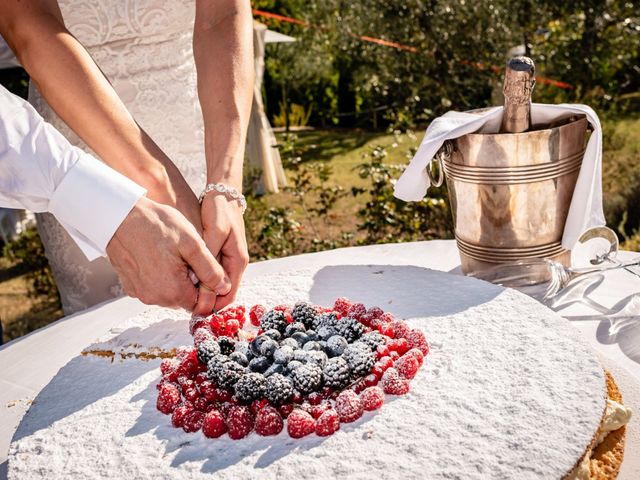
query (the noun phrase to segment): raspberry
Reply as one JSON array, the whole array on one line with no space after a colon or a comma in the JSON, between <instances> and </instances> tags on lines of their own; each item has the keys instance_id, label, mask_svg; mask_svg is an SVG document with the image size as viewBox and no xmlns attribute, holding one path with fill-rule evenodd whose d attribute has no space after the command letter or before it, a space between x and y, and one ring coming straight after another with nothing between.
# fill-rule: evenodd
<instances>
[{"instance_id":1,"label":"raspberry","mask_svg":"<svg viewBox=\"0 0 640 480\"><path fill-rule=\"evenodd\" d=\"M353 390L347 390L340 393L335 403L335 409L339 416L341 422L348 423L355 421L363 415L363 407L359 397Z\"/></svg>"},{"instance_id":2,"label":"raspberry","mask_svg":"<svg viewBox=\"0 0 640 480\"><path fill-rule=\"evenodd\" d=\"M388 323L380 323L377 328L380 333L390 338L394 338L394 331L392 325Z\"/></svg>"},{"instance_id":3,"label":"raspberry","mask_svg":"<svg viewBox=\"0 0 640 480\"><path fill-rule=\"evenodd\" d=\"M208 376L206 372L201 372L197 374L195 378L195 384L199 386L203 383L203 382L208 381Z\"/></svg>"},{"instance_id":4,"label":"raspberry","mask_svg":"<svg viewBox=\"0 0 640 480\"><path fill-rule=\"evenodd\" d=\"M291 312L291 308L287 305L285 304L281 304L274 307L273 310L284 312Z\"/></svg>"},{"instance_id":5,"label":"raspberry","mask_svg":"<svg viewBox=\"0 0 640 480\"><path fill-rule=\"evenodd\" d=\"M203 397L199 396L194 402L194 407L198 410L204 412L208 411L211 404Z\"/></svg>"},{"instance_id":6,"label":"raspberry","mask_svg":"<svg viewBox=\"0 0 640 480\"><path fill-rule=\"evenodd\" d=\"M397 360L394 364L395 368L401 376L409 380L414 378L419 368L419 363L417 359L412 356L403 356Z\"/></svg>"},{"instance_id":7,"label":"raspberry","mask_svg":"<svg viewBox=\"0 0 640 480\"><path fill-rule=\"evenodd\" d=\"M256 305L252 306L249 313L249 318L252 325L257 327L261 326L259 321L262 316L267 312L266 307L257 303Z\"/></svg>"},{"instance_id":8,"label":"raspberry","mask_svg":"<svg viewBox=\"0 0 640 480\"><path fill-rule=\"evenodd\" d=\"M371 387L367 388L360 394L360 399L362 403L363 408L368 411L375 410L381 407L384 403L384 393L381 388L376 386Z\"/></svg>"},{"instance_id":9,"label":"raspberry","mask_svg":"<svg viewBox=\"0 0 640 480\"><path fill-rule=\"evenodd\" d=\"M207 324L204 326L200 327L195 330L193 336L194 340L194 344L196 347L205 341L212 340L214 339L214 336L209 325Z\"/></svg>"},{"instance_id":10,"label":"raspberry","mask_svg":"<svg viewBox=\"0 0 640 480\"><path fill-rule=\"evenodd\" d=\"M328 402L323 402L317 405L310 405L307 411L311 414L314 419L318 419L323 413L329 409L331 409L331 404Z\"/></svg>"},{"instance_id":11,"label":"raspberry","mask_svg":"<svg viewBox=\"0 0 640 480\"><path fill-rule=\"evenodd\" d=\"M233 337L235 335L236 335L240 328L240 322L236 319L231 319L226 321L225 331L225 335Z\"/></svg>"},{"instance_id":12,"label":"raspberry","mask_svg":"<svg viewBox=\"0 0 640 480\"><path fill-rule=\"evenodd\" d=\"M353 318L358 319L367 313L366 307L361 303L353 303L349 308L347 315Z\"/></svg>"},{"instance_id":13,"label":"raspberry","mask_svg":"<svg viewBox=\"0 0 640 480\"><path fill-rule=\"evenodd\" d=\"M224 434L227 430L227 426L225 422L224 418L222 414L219 410L213 409L206 414L203 421L202 430L204 435L209 438L217 438Z\"/></svg>"},{"instance_id":14,"label":"raspberry","mask_svg":"<svg viewBox=\"0 0 640 480\"><path fill-rule=\"evenodd\" d=\"M410 333L411 329L405 321L399 320L395 320L390 323L394 333L394 338L406 338L409 333Z\"/></svg>"},{"instance_id":15,"label":"raspberry","mask_svg":"<svg viewBox=\"0 0 640 480\"><path fill-rule=\"evenodd\" d=\"M213 315L210 320L209 323L212 332L215 336L219 336L224 334L225 322L224 318L220 315Z\"/></svg>"},{"instance_id":16,"label":"raspberry","mask_svg":"<svg viewBox=\"0 0 640 480\"><path fill-rule=\"evenodd\" d=\"M389 368L382 377L381 381L382 387L385 393L393 395L403 395L409 392L409 381L401 377L397 370L394 368Z\"/></svg>"},{"instance_id":17,"label":"raspberry","mask_svg":"<svg viewBox=\"0 0 640 480\"><path fill-rule=\"evenodd\" d=\"M308 395L307 400L311 405L318 405L322 402L323 398L322 394L319 392L312 392L312 393Z\"/></svg>"},{"instance_id":18,"label":"raspberry","mask_svg":"<svg viewBox=\"0 0 640 480\"><path fill-rule=\"evenodd\" d=\"M366 383L365 383L364 379L361 378L351 385L351 390L358 394L368 387Z\"/></svg>"},{"instance_id":19,"label":"raspberry","mask_svg":"<svg viewBox=\"0 0 640 480\"><path fill-rule=\"evenodd\" d=\"M185 398L189 401L193 403L199 398L200 398L200 395L195 387L189 387L191 388L187 388L183 389L183 394Z\"/></svg>"},{"instance_id":20,"label":"raspberry","mask_svg":"<svg viewBox=\"0 0 640 480\"><path fill-rule=\"evenodd\" d=\"M294 405L290 403L289 404L285 404L278 407L279 412L283 418L287 418L289 415L294 409Z\"/></svg>"},{"instance_id":21,"label":"raspberry","mask_svg":"<svg viewBox=\"0 0 640 480\"><path fill-rule=\"evenodd\" d=\"M367 375L364 379L364 383L367 387L371 387L377 385L378 381L378 376L372 373L372 374Z\"/></svg>"},{"instance_id":22,"label":"raspberry","mask_svg":"<svg viewBox=\"0 0 640 480\"><path fill-rule=\"evenodd\" d=\"M392 313L388 312L385 312L379 317L382 322L387 323L392 322L396 319L395 318Z\"/></svg>"},{"instance_id":23,"label":"raspberry","mask_svg":"<svg viewBox=\"0 0 640 480\"><path fill-rule=\"evenodd\" d=\"M381 345L377 347L376 352L376 357L379 359L385 356L389 355L390 351L388 346L386 345Z\"/></svg>"},{"instance_id":24,"label":"raspberry","mask_svg":"<svg viewBox=\"0 0 640 480\"><path fill-rule=\"evenodd\" d=\"M171 421L173 426L179 428L183 427L185 417L194 410L194 406L187 402L185 402L175 408L172 414Z\"/></svg>"},{"instance_id":25,"label":"raspberry","mask_svg":"<svg viewBox=\"0 0 640 480\"><path fill-rule=\"evenodd\" d=\"M188 433L192 433L198 431L202 427L205 415L202 411L194 410L190 414L185 415L182 427L184 431Z\"/></svg>"},{"instance_id":26,"label":"raspberry","mask_svg":"<svg viewBox=\"0 0 640 480\"><path fill-rule=\"evenodd\" d=\"M422 366L424 359L424 355L421 350L417 349L418 348L414 348L410 350L402 357L406 357L409 356L417 359L420 366L421 364Z\"/></svg>"},{"instance_id":27,"label":"raspberry","mask_svg":"<svg viewBox=\"0 0 640 480\"><path fill-rule=\"evenodd\" d=\"M181 401L181 397L180 393L178 389L174 384L170 383L164 383L161 387L158 396L156 406L159 411L167 415L173 412L176 407L178 406Z\"/></svg>"},{"instance_id":28,"label":"raspberry","mask_svg":"<svg viewBox=\"0 0 640 480\"><path fill-rule=\"evenodd\" d=\"M232 393L228 390L221 388L217 387L213 390L215 390L215 397L216 395L218 401L221 402L228 402L230 401L232 397Z\"/></svg>"},{"instance_id":29,"label":"raspberry","mask_svg":"<svg viewBox=\"0 0 640 480\"><path fill-rule=\"evenodd\" d=\"M255 425L256 433L263 436L277 435L284 429L284 422L282 417L275 408L267 404L265 407L261 409L257 415Z\"/></svg>"},{"instance_id":30,"label":"raspberry","mask_svg":"<svg viewBox=\"0 0 640 480\"><path fill-rule=\"evenodd\" d=\"M406 338L408 345L409 349L416 348L420 350L425 356L429 353L429 346L425 336L423 332L416 329L412 329Z\"/></svg>"},{"instance_id":31,"label":"raspberry","mask_svg":"<svg viewBox=\"0 0 640 480\"><path fill-rule=\"evenodd\" d=\"M380 318L384 313L382 309L376 306L369 308L366 313L372 317L370 318Z\"/></svg>"},{"instance_id":32,"label":"raspberry","mask_svg":"<svg viewBox=\"0 0 640 480\"><path fill-rule=\"evenodd\" d=\"M166 358L168 359L163 359L160 364L160 368L162 375L166 375L170 373L175 371L179 365L179 363L176 359L170 358Z\"/></svg>"},{"instance_id":33,"label":"raspberry","mask_svg":"<svg viewBox=\"0 0 640 480\"><path fill-rule=\"evenodd\" d=\"M310 434L315 431L315 421L311 415L303 410L299 409L294 409L289 415L287 421L287 428L289 435L293 438L301 438Z\"/></svg>"},{"instance_id":34,"label":"raspberry","mask_svg":"<svg viewBox=\"0 0 640 480\"><path fill-rule=\"evenodd\" d=\"M342 316L346 316L351 305L350 301L346 298L344 297L340 297L335 301L333 309L341 314Z\"/></svg>"},{"instance_id":35,"label":"raspberry","mask_svg":"<svg viewBox=\"0 0 640 480\"><path fill-rule=\"evenodd\" d=\"M316 421L315 431L318 436L328 436L334 433L339 430L340 426L340 421L338 413L334 409L329 409L324 412Z\"/></svg>"},{"instance_id":36,"label":"raspberry","mask_svg":"<svg viewBox=\"0 0 640 480\"><path fill-rule=\"evenodd\" d=\"M229 410L227 418L227 425L229 437L235 440L243 438L253 430L254 426L254 419L248 407L244 406L234 405Z\"/></svg>"},{"instance_id":37,"label":"raspberry","mask_svg":"<svg viewBox=\"0 0 640 480\"><path fill-rule=\"evenodd\" d=\"M258 413L264 406L268 404L268 401L265 399L261 399L259 400L255 400L251 403L249 407L251 412L254 416L255 417Z\"/></svg>"},{"instance_id":38,"label":"raspberry","mask_svg":"<svg viewBox=\"0 0 640 480\"><path fill-rule=\"evenodd\" d=\"M207 316L195 315L193 316L192 316L189 322L189 332L192 336L196 330L203 326L208 325L208 321L206 317Z\"/></svg>"}]
</instances>

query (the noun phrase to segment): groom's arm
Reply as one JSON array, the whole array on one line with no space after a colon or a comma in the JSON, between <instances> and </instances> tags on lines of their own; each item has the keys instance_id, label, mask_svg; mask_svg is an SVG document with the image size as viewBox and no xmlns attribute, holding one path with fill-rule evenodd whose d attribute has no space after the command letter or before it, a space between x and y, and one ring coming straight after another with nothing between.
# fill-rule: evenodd
<instances>
[{"instance_id":1,"label":"groom's arm","mask_svg":"<svg viewBox=\"0 0 640 480\"><path fill-rule=\"evenodd\" d=\"M228 279L192 225L175 209L156 203L144 197L145 190L71 144L39 115L28 103L0 87L0 206L30 209L37 212L49 211L61 222L89 259L108 254L122 281L127 293L140 299L144 302L174 307L181 306L199 313L208 313L213 309L215 299L198 298L197 291L189 277L189 267L208 288L223 295L231 289Z\"/></svg>"}]
</instances>

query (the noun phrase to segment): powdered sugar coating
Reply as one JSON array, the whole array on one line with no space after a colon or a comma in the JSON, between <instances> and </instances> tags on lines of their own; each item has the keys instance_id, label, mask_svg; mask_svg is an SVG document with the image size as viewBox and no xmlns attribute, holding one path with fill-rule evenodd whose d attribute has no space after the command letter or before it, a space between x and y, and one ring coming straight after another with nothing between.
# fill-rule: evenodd
<instances>
[{"instance_id":1,"label":"powdered sugar coating","mask_svg":"<svg viewBox=\"0 0 640 480\"><path fill-rule=\"evenodd\" d=\"M270 274L267 288L260 277L252 277L242 291L244 302L272 305L303 300L329 305L341 295L369 306L378 305L426 332L432 349L405 397L387 397L384 407L340 428L334 435L322 438L313 434L299 440L289 439L285 431L274 437L261 437L254 433L237 442L225 436L214 440L172 428L169 418L154 410L159 361L140 362L132 359L113 363L101 358L79 357L71 361L39 395L14 436L9 459L9 479L40 475L55 478L181 478L259 479L292 478L370 478L374 474L408 478L561 478L580 458L596 430L606 403L603 369L567 321L525 296L474 280L413 267L366 266L340 267Z\"/></svg>"}]
</instances>

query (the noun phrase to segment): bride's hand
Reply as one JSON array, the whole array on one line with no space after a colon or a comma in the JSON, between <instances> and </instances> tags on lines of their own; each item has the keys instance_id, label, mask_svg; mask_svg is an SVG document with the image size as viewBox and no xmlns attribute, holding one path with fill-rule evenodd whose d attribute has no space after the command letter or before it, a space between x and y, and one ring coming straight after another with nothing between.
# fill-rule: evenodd
<instances>
[{"instance_id":1,"label":"bride's hand","mask_svg":"<svg viewBox=\"0 0 640 480\"><path fill-rule=\"evenodd\" d=\"M216 298L215 309L219 310L234 301L242 275L249 261L243 216L241 208L237 201L229 200L226 196L213 192L204 197L201 208L201 215L205 242L210 250L220 263L230 279L232 287L228 294Z\"/></svg>"}]
</instances>

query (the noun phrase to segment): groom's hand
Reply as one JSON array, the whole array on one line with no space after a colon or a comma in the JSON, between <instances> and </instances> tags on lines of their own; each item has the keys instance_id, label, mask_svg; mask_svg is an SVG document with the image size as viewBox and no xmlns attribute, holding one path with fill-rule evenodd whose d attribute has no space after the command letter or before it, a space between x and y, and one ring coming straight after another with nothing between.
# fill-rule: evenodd
<instances>
[{"instance_id":1,"label":"groom's hand","mask_svg":"<svg viewBox=\"0 0 640 480\"><path fill-rule=\"evenodd\" d=\"M228 294L232 287L229 279L220 265L215 259L194 227L182 214L172 208L142 197L122 223L107 246L107 253L122 282L125 291L128 295L140 299L143 303L171 307L181 307L198 314L209 314L215 306L216 294L224 296ZM201 284L201 292L203 287L211 293L199 296L198 291L189 277L189 268L194 271Z\"/></svg>"}]
</instances>

